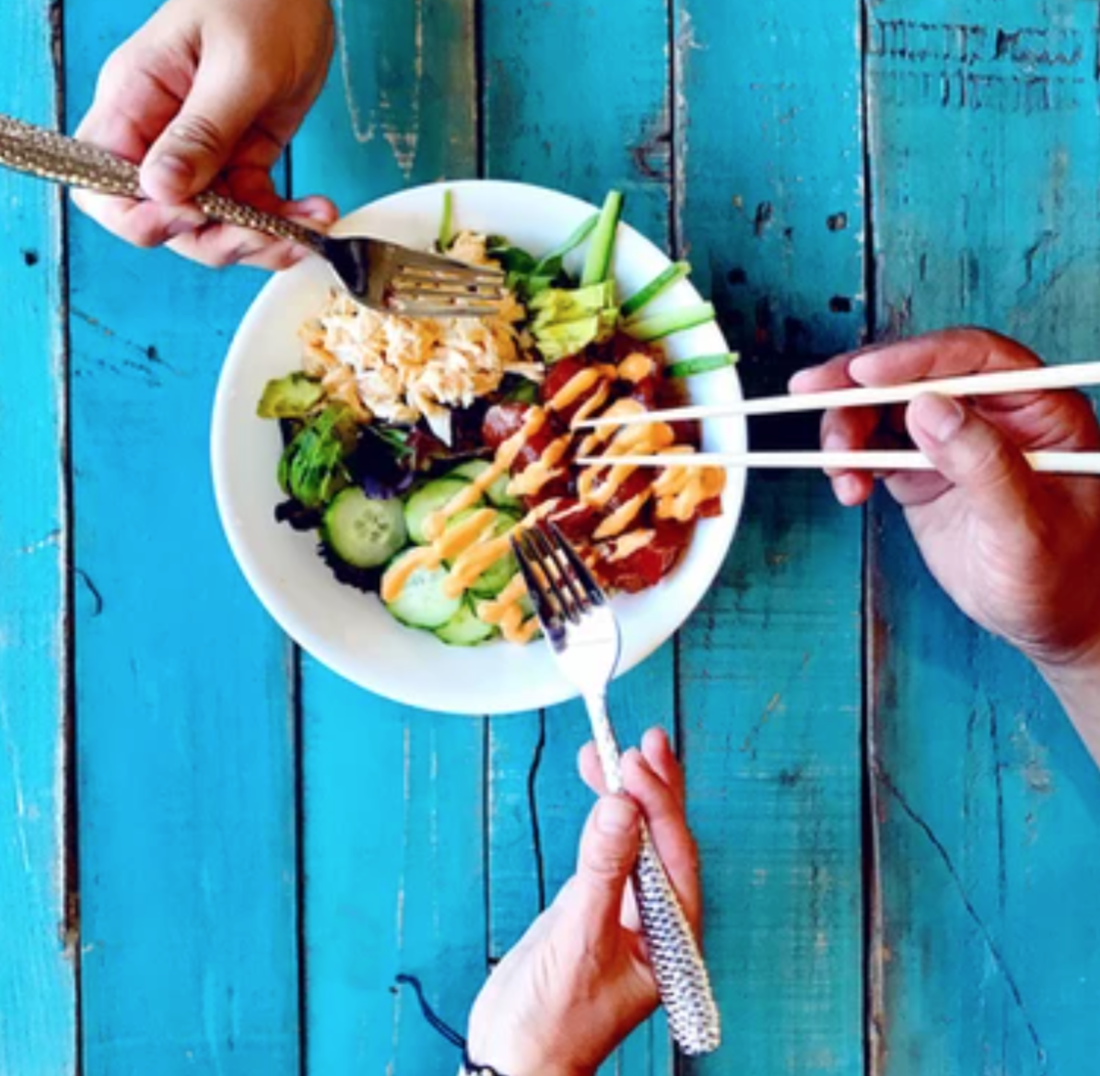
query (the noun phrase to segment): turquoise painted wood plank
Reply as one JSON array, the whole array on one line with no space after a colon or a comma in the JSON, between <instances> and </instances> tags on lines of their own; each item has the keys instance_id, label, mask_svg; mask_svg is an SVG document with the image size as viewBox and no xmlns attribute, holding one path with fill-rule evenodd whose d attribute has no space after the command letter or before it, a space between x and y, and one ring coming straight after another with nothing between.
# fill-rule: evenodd
<instances>
[{"instance_id":1,"label":"turquoise painted wood plank","mask_svg":"<svg viewBox=\"0 0 1100 1076\"><path fill-rule=\"evenodd\" d=\"M208 465L209 414L220 357L260 278L243 271L220 277L169 256L131 251L74 212L70 228L76 671L84 1070L88 1075L148 1072L293 1073L298 1071L294 752L284 643L233 565L215 514ZM72 129L88 104L104 56L148 15L154 5L139 1L110 6L75 0L65 6L68 127Z\"/></svg>"},{"instance_id":2,"label":"turquoise painted wood plank","mask_svg":"<svg viewBox=\"0 0 1100 1076\"><path fill-rule=\"evenodd\" d=\"M544 824L539 813L539 780L546 743L545 713L541 711L493 718L488 721L487 819L488 927L488 962L498 962L526 931L548 901L542 846Z\"/></svg>"},{"instance_id":3,"label":"turquoise painted wood plank","mask_svg":"<svg viewBox=\"0 0 1100 1076\"><path fill-rule=\"evenodd\" d=\"M455 1050L426 1025L409 992L391 993L395 975L404 971L422 977L430 1001L451 1023L464 1028L470 1005L486 973L485 823L485 737L483 721L404 709L348 686L307 659L302 666L307 1070L319 1074L349 1071L446 1072L458 1066ZM325 190L350 208L405 184L475 174L477 164L473 3L425 0L386 12L368 0L345 0L336 7L341 36L336 61L321 100L294 146L293 173L297 190Z\"/></svg>"},{"instance_id":4,"label":"turquoise painted wood plank","mask_svg":"<svg viewBox=\"0 0 1100 1076\"><path fill-rule=\"evenodd\" d=\"M0 887L4 907L0 927L0 1072L32 1076L70 1076L76 1069L76 943L67 914L66 795L68 656L65 579L67 532L64 474L65 354L62 316L62 250L58 193L31 180L0 171L0 288L5 310L0 320L6 349L0 427L7 465L0 486ZM57 76L52 55L54 32L46 2L9 5L0 15L0 97L5 109L50 127L57 123Z\"/></svg>"},{"instance_id":5,"label":"turquoise painted wood plank","mask_svg":"<svg viewBox=\"0 0 1100 1076\"><path fill-rule=\"evenodd\" d=\"M619 184L628 196L630 220L660 243L669 213L671 123L670 114L667 4L662 0L635 0L630 4L531 4L506 0L482 0L484 136L484 161L489 176L541 183L601 203L610 183Z\"/></svg>"},{"instance_id":6,"label":"turquoise painted wood plank","mask_svg":"<svg viewBox=\"0 0 1100 1076\"><path fill-rule=\"evenodd\" d=\"M345 212L408 184L472 177L477 171L477 106L473 0L416 0L401 4L368 3L363 0L338 0L333 4L339 42L326 86L304 125L294 179L297 191L319 191L331 196Z\"/></svg>"},{"instance_id":7,"label":"turquoise painted wood plank","mask_svg":"<svg viewBox=\"0 0 1100 1076\"><path fill-rule=\"evenodd\" d=\"M1030 1074L1092 1071L1100 1044L1093 1003L1100 980L1100 934L1090 896L1100 887L1100 779L1045 690L1021 660L965 623L929 580L896 513L880 504L872 549L875 659L872 705L879 882L877 908L875 1071L895 1076L941 1070ZM1100 267L1100 227L1094 207L1099 164L1096 7L1062 0L970 0L949 4L887 2L873 8L868 40L876 252L880 282L879 322L887 334L907 334L961 322L985 323L1018 336L1053 362L1093 356L1100 350L1095 284Z\"/></svg>"},{"instance_id":8,"label":"turquoise painted wood plank","mask_svg":"<svg viewBox=\"0 0 1100 1076\"><path fill-rule=\"evenodd\" d=\"M414 711L381 701L332 677L307 660L303 666L306 948L309 1071L447 1072L458 1066L456 1052L425 1023L412 993L392 989L399 972L419 976L436 1011L462 1029L484 976L486 937L483 874L484 725L479 720Z\"/></svg>"},{"instance_id":9,"label":"turquoise painted wood plank","mask_svg":"<svg viewBox=\"0 0 1100 1076\"><path fill-rule=\"evenodd\" d=\"M717 1056L686 1066L698 1073L858 1073L863 1070L860 803L860 650L861 540L859 516L842 515L819 477L752 479L741 530L721 579L681 638L679 700L691 816L701 846L706 899L706 946L725 1020L725 1046ZM735 5L682 0L676 6L678 235L704 289L713 293L731 338L748 353L741 370L750 395L780 388L793 367L857 341L863 325L859 4L824 3Z\"/></svg>"},{"instance_id":10,"label":"turquoise painted wood plank","mask_svg":"<svg viewBox=\"0 0 1100 1076\"><path fill-rule=\"evenodd\" d=\"M618 5L528 5L485 0L482 18L484 88L483 157L487 174L564 189L598 204L612 186L627 192L627 220L660 244L667 245L671 215L671 151L669 29L667 5L661 0L645 0L626 9ZM534 918L540 899L549 902L574 870L578 837L592 800L576 776L576 752L590 736L584 709L575 703L534 715L491 722L490 758L512 760L522 768L523 788L517 787L517 775L496 776L490 787L490 861L491 955L497 959ZM623 744L637 743L646 726L662 723L675 734L674 649L669 645L612 692L612 708ZM671 1072L672 1059L662 1019L640 1030L608 1064L606 1072L640 1073ZM563 83L563 65L569 66L567 88Z\"/></svg>"}]
</instances>

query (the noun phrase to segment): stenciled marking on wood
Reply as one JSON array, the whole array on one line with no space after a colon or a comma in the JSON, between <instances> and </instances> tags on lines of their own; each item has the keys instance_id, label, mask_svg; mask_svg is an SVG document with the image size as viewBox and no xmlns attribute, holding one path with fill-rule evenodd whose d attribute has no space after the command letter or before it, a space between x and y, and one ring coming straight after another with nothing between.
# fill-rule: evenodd
<instances>
[{"instance_id":1,"label":"stenciled marking on wood","mask_svg":"<svg viewBox=\"0 0 1100 1076\"><path fill-rule=\"evenodd\" d=\"M876 78L876 97L885 102L904 100L910 107L918 100L953 109L1040 112L1079 110L1085 103L1095 69L1095 36L1070 27L1012 27L872 18L869 23L868 52L871 62L879 68Z\"/></svg>"}]
</instances>

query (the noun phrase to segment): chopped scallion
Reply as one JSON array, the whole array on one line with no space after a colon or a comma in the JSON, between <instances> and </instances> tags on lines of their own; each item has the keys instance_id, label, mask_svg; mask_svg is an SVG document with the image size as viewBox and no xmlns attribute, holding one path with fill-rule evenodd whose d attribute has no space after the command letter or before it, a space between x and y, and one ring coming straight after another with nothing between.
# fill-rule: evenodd
<instances>
[{"instance_id":1,"label":"chopped scallion","mask_svg":"<svg viewBox=\"0 0 1100 1076\"><path fill-rule=\"evenodd\" d=\"M609 278L617 229L623 206L623 196L621 192L611 191L607 196L593 235L587 256L581 281L581 287L603 283Z\"/></svg>"},{"instance_id":2,"label":"chopped scallion","mask_svg":"<svg viewBox=\"0 0 1100 1076\"><path fill-rule=\"evenodd\" d=\"M684 378L703 374L730 367L738 362L740 357L736 352L716 355L700 356L675 363L667 368L666 375L671 378Z\"/></svg>"},{"instance_id":3,"label":"chopped scallion","mask_svg":"<svg viewBox=\"0 0 1100 1076\"><path fill-rule=\"evenodd\" d=\"M715 319L715 308L710 302L688 306L628 322L622 326L624 332L642 342L653 342L678 332L687 330L707 323Z\"/></svg>"},{"instance_id":4,"label":"chopped scallion","mask_svg":"<svg viewBox=\"0 0 1100 1076\"><path fill-rule=\"evenodd\" d=\"M683 261L672 264L636 294L625 302L622 306L621 310L623 318L630 318L656 299L659 295L690 274L691 268L689 263Z\"/></svg>"}]
</instances>

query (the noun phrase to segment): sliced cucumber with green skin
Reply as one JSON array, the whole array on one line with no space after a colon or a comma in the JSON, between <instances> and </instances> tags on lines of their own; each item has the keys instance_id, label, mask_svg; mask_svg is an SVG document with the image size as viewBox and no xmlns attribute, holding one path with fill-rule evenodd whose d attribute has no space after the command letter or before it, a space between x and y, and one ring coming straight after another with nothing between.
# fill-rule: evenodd
<instances>
[{"instance_id":1,"label":"sliced cucumber with green skin","mask_svg":"<svg viewBox=\"0 0 1100 1076\"><path fill-rule=\"evenodd\" d=\"M340 492L325 511L321 528L321 539L341 560L355 568L366 569L381 567L407 544L407 533L403 506L400 499L372 500L359 488L351 487Z\"/></svg>"},{"instance_id":2,"label":"sliced cucumber with green skin","mask_svg":"<svg viewBox=\"0 0 1100 1076\"><path fill-rule=\"evenodd\" d=\"M387 603L388 611L400 622L411 627L435 630L444 626L458 613L463 604L463 597L449 598L443 589L449 573L445 567L439 567L435 569L419 568L412 574L399 595L393 602ZM393 563L400 564L401 557Z\"/></svg>"},{"instance_id":3,"label":"sliced cucumber with green skin","mask_svg":"<svg viewBox=\"0 0 1100 1076\"><path fill-rule=\"evenodd\" d=\"M473 606L469 601L464 601L461 607L452 619L435 633L440 640L451 646L466 647L476 646L488 641L497 635L497 629L479 619Z\"/></svg>"},{"instance_id":4,"label":"sliced cucumber with green skin","mask_svg":"<svg viewBox=\"0 0 1100 1076\"><path fill-rule=\"evenodd\" d=\"M509 551L483 572L470 588L472 594L480 598L494 598L505 588L519 569L513 553ZM493 523L493 534L498 537L513 529L518 523L517 517L505 511L496 511ZM471 509L459 513L448 522L448 529L469 518L478 509Z\"/></svg>"},{"instance_id":5,"label":"sliced cucumber with green skin","mask_svg":"<svg viewBox=\"0 0 1100 1076\"><path fill-rule=\"evenodd\" d=\"M424 525L429 516L443 508L469 485L468 480L448 477L429 482L410 495L405 504L404 513L409 537L418 545L430 544L424 532Z\"/></svg>"},{"instance_id":6,"label":"sliced cucumber with green skin","mask_svg":"<svg viewBox=\"0 0 1100 1076\"><path fill-rule=\"evenodd\" d=\"M469 482L475 481L489 468L490 464L484 460L478 459L473 459L460 464L447 474L446 478L454 478Z\"/></svg>"},{"instance_id":7,"label":"sliced cucumber with green skin","mask_svg":"<svg viewBox=\"0 0 1100 1076\"><path fill-rule=\"evenodd\" d=\"M511 478L507 471L495 479L486 492L487 498L495 507L505 509L522 509L523 503L520 499L509 494L508 488ZM471 460L454 469L449 476L472 482L477 480L491 465L484 460Z\"/></svg>"}]
</instances>

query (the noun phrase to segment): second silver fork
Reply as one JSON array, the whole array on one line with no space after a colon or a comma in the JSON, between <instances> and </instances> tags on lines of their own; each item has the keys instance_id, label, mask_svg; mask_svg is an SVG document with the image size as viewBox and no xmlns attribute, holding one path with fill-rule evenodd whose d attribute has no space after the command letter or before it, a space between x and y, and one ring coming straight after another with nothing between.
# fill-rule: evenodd
<instances>
[{"instance_id":1,"label":"second silver fork","mask_svg":"<svg viewBox=\"0 0 1100 1076\"><path fill-rule=\"evenodd\" d=\"M619 661L621 641L617 620L603 592L583 561L553 523L546 528L519 532L511 541L539 620L562 672L583 695L606 784L612 794L623 792L620 754L607 709L606 693ZM698 942L644 823L638 862L634 872L635 895L652 968L674 1041L686 1055L703 1055L717 1050L721 1040L720 1017Z\"/></svg>"}]
</instances>

